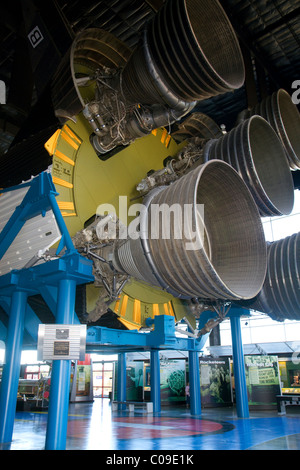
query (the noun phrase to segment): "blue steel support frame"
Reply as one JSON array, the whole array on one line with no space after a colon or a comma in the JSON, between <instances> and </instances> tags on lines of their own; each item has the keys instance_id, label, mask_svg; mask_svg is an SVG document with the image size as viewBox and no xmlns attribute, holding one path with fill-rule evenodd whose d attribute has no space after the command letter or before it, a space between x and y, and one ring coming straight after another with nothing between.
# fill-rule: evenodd
<instances>
[{"instance_id":1,"label":"blue steel support frame","mask_svg":"<svg viewBox=\"0 0 300 470\"><path fill-rule=\"evenodd\" d=\"M43 214L52 208L62 235L61 241L57 250L58 255L65 246L66 250L64 255L53 261L18 271L14 271L0 278L0 297L14 296L14 291L22 291L27 296L39 293L48 299L50 308L54 311L57 300L56 322L65 324L78 321L77 316L74 321L74 309L75 289L76 285L94 281L92 274L92 263L78 254L74 247L55 198L57 194L49 174L43 173L25 185L30 187L21 205L17 208L0 235L0 259L24 224L26 220L39 214ZM191 351L191 363L198 363L192 367L194 373L192 389L197 390L198 401L194 403L193 412L199 415L201 404L199 397L198 352L202 349L207 339L207 335L197 338L179 338L175 336L175 321L173 317L162 315L149 320L149 324L154 325L154 329L149 333L140 333L136 331L124 331L98 327L89 328L87 338L87 352L97 352L109 349L119 352L120 375L122 375L121 385L119 391L121 399L126 398L126 359L125 355L127 351L151 351L152 398L155 412L160 412L160 372L159 351L163 349ZM69 395L70 361L54 361L46 442L46 449L64 449L66 443L67 415ZM19 368L20 361L16 356L12 362L13 368ZM19 299L16 312L24 312L19 296L15 296ZM5 406L12 424L15 413ZM8 384L2 387L2 395L8 395ZM23 331L22 314L18 320L21 327L19 333ZM9 381L13 378L13 373L6 368ZM19 339L19 350L15 350L19 355L21 351L21 339ZM5 434L8 435L9 426L5 424ZM17 335L17 331L13 328L13 334ZM19 189L19 186L8 190Z\"/></svg>"},{"instance_id":2,"label":"blue steel support frame","mask_svg":"<svg viewBox=\"0 0 300 470\"><path fill-rule=\"evenodd\" d=\"M161 405L160 384L160 363L159 350L151 349L150 356L150 378L151 396L151 400L153 403L153 413L160 413L161 409Z\"/></svg>"},{"instance_id":3,"label":"blue steel support frame","mask_svg":"<svg viewBox=\"0 0 300 470\"><path fill-rule=\"evenodd\" d=\"M192 413L198 415L201 413L200 381L199 362L198 354L203 348L209 335L204 335L198 338L188 337L184 338L175 336L175 321L174 317L163 315L158 315L154 319L148 318L146 322L149 327L154 327L152 331L148 333L141 333L136 330L116 330L104 327L95 326L88 328L87 335L87 353L105 352L114 353L118 350L124 352L143 351L150 351L150 369L151 391L151 399L155 413L159 413L161 409L160 384L160 367L159 350L170 350L191 351L191 362L192 392L194 399ZM118 361L118 371L120 369ZM118 379L118 384L120 383L120 379Z\"/></svg>"},{"instance_id":4,"label":"blue steel support frame","mask_svg":"<svg viewBox=\"0 0 300 470\"><path fill-rule=\"evenodd\" d=\"M232 308L229 315L230 319L232 342L233 365L235 382L236 403L237 413L238 418L249 418L249 410L247 390L243 347L241 329L241 323L240 319L241 315L245 315L247 311L237 308Z\"/></svg>"},{"instance_id":5,"label":"blue steel support frame","mask_svg":"<svg viewBox=\"0 0 300 470\"><path fill-rule=\"evenodd\" d=\"M200 352L206 343L207 335L202 336L198 338L193 338L189 337L185 338L175 336L175 321L174 317L163 315L155 316L154 320L150 318L147 321L148 326L154 326L154 329L148 333L141 333L136 330L118 330L104 327L94 326L88 328L86 341L87 343L87 352L90 353L106 352L115 353L116 350L128 352L141 351L151 351L152 349L163 350L176 350L185 351L194 350Z\"/></svg>"},{"instance_id":6,"label":"blue steel support frame","mask_svg":"<svg viewBox=\"0 0 300 470\"><path fill-rule=\"evenodd\" d=\"M199 355L198 351L189 351L189 375L190 397L190 409L191 415L201 415L201 404L200 381L200 374Z\"/></svg>"},{"instance_id":7,"label":"blue steel support frame","mask_svg":"<svg viewBox=\"0 0 300 470\"><path fill-rule=\"evenodd\" d=\"M27 293L19 290L15 290L12 296L10 310L9 322L7 335L5 359L5 364L3 371L0 395L0 443L8 443L12 441L13 430L16 407L17 395L20 371L20 366L22 349L24 326L25 316L27 297Z\"/></svg>"},{"instance_id":8,"label":"blue steel support frame","mask_svg":"<svg viewBox=\"0 0 300 470\"><path fill-rule=\"evenodd\" d=\"M117 351L127 352L150 351L150 364L151 398L153 405L154 412L158 414L161 410L160 383L160 364L159 351L164 350L170 350L191 351L190 359L192 396L193 394L192 414L198 415L201 414L200 380L199 361L199 353L203 348L206 342L208 335L204 335L198 338L188 337L184 338L175 336L175 321L174 317L163 315L158 315L153 319L149 318L145 321L149 327L154 327L149 333L142 333L136 330L116 330L104 327L94 326L87 329L87 353L94 353L104 352L113 354ZM119 353L118 368L118 390L121 390L120 386L122 374L121 375L120 359L121 353ZM120 394L117 401L124 401Z\"/></svg>"},{"instance_id":9,"label":"blue steel support frame","mask_svg":"<svg viewBox=\"0 0 300 470\"><path fill-rule=\"evenodd\" d=\"M0 277L0 296L5 303L11 297L9 321L6 342L6 362L4 366L0 395L0 443L10 443L12 439L16 405L25 318L25 312L33 313L27 304L27 296L46 292L51 302L50 308L54 310L55 304L54 291L58 292L57 296L56 323L67 324L74 324L74 313L76 285L93 282L94 278L92 274L92 262L80 256L74 246L55 198L57 194L49 173L42 173L31 182L1 191L5 192L29 186L29 189L22 202L16 209L0 234L0 260L5 253L27 220L38 215L44 216L48 210L53 210L62 237L57 250L57 255L65 248L64 254L59 258L31 268L13 271ZM66 442L70 379L70 361L53 361L53 369L46 441L46 449L64 449ZM28 321L28 324L37 326L37 321ZM33 332L32 337L37 337L37 332Z\"/></svg>"}]
</instances>

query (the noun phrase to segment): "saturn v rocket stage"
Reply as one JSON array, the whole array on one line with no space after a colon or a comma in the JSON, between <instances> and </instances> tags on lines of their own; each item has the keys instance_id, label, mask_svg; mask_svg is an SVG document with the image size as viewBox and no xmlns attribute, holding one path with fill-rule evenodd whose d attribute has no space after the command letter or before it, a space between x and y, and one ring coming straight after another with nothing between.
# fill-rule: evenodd
<instances>
[{"instance_id":1,"label":"saturn v rocket stage","mask_svg":"<svg viewBox=\"0 0 300 470\"><path fill-rule=\"evenodd\" d=\"M2 187L19 184L20 178L12 176L12 165L18 167L24 180L45 170L51 172L58 195L58 203L75 246L80 252L94 261L95 284L85 286L85 312L77 312L81 320L89 323L98 322L109 312L117 317L121 327L137 329L145 325L146 318L162 314L175 316L176 321L186 318L192 327L205 308L217 311L220 321L228 305L238 302L246 304L261 293L266 277L268 258L261 217L289 214L293 209L294 193L291 169L300 168L299 145L296 132L287 119L276 119L283 125L279 131L274 122L280 102L273 97L273 107L264 112L245 113L234 129L225 134L209 117L192 112L199 101L240 88L245 78L243 58L236 35L224 11L217 0L169 0L146 26L138 48L132 51L109 32L96 29L83 30L76 38L57 71L52 83L52 101L61 125L49 139L40 134L16 146L5 155L0 165ZM281 91L280 98L293 116L293 126L300 120L289 98ZM41 145L47 149L47 158L41 156ZM298 263L298 287L295 291L299 301L299 267ZM293 139L283 138L291 130Z\"/></svg>"}]
</instances>

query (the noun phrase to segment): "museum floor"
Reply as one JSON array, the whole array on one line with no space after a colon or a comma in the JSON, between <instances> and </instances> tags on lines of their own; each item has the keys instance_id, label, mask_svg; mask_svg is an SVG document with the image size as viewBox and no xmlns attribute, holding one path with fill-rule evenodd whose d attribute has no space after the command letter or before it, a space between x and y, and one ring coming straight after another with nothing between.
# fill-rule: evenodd
<instances>
[{"instance_id":1,"label":"museum floor","mask_svg":"<svg viewBox=\"0 0 300 470\"><path fill-rule=\"evenodd\" d=\"M109 400L97 398L93 403L80 403L70 404L66 450L118 450L122 451L141 450L159 451L172 450L180 451L215 450L300 450L300 412L297 407L288 407L286 416L279 416L276 411L250 411L250 419L237 419L235 408L219 408L203 409L201 417L191 417L188 408L163 408L159 415L147 415L141 411L130 415L126 412L112 412ZM13 441L8 448L12 450L44 450L47 420L47 412L17 412L14 427Z\"/></svg>"}]
</instances>

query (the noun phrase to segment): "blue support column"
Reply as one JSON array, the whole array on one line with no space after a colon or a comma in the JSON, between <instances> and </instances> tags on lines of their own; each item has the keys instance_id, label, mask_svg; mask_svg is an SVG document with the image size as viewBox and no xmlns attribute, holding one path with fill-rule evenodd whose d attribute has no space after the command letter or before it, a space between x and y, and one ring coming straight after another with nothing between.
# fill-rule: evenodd
<instances>
[{"instance_id":1,"label":"blue support column","mask_svg":"<svg viewBox=\"0 0 300 470\"><path fill-rule=\"evenodd\" d=\"M151 396L151 400L153 403L153 412L158 414L161 410L161 406L160 385L160 365L159 350L151 350L150 367L150 376Z\"/></svg>"},{"instance_id":2,"label":"blue support column","mask_svg":"<svg viewBox=\"0 0 300 470\"><path fill-rule=\"evenodd\" d=\"M51 382L50 397L48 415L47 429L45 450L65 450L66 445L69 401L71 364L71 360L54 360L52 369ZM76 287L76 281L67 279L64 279L59 282L58 293L58 299L56 319L56 324L73 324L74 318L74 314Z\"/></svg>"},{"instance_id":3,"label":"blue support column","mask_svg":"<svg viewBox=\"0 0 300 470\"><path fill-rule=\"evenodd\" d=\"M25 314L27 302L27 292L15 290L12 295L6 343L5 364L3 370L2 380L0 394L0 443L7 443L11 442L12 438L16 407L17 396L22 348L24 328Z\"/></svg>"},{"instance_id":4,"label":"blue support column","mask_svg":"<svg viewBox=\"0 0 300 470\"><path fill-rule=\"evenodd\" d=\"M201 415L201 405L200 382L200 375L199 356L198 351L191 350L189 353L189 374L190 396L190 409L191 415Z\"/></svg>"},{"instance_id":5,"label":"blue support column","mask_svg":"<svg viewBox=\"0 0 300 470\"><path fill-rule=\"evenodd\" d=\"M118 362L117 381L117 401L126 401L126 353L119 353L118 356ZM126 408L126 405L121 405L120 408L121 410Z\"/></svg>"},{"instance_id":6,"label":"blue support column","mask_svg":"<svg viewBox=\"0 0 300 470\"><path fill-rule=\"evenodd\" d=\"M247 390L246 381L245 368L243 348L242 339L241 328L240 315L236 314L237 315L232 314L230 318L232 341L233 362L235 385L237 416L240 418L249 418L249 410Z\"/></svg>"}]
</instances>

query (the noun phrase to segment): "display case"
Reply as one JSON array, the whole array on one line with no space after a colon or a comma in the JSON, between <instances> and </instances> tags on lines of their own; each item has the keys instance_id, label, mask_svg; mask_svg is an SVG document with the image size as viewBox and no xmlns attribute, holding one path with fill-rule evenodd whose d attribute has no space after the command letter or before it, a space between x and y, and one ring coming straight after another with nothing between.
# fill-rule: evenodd
<instances>
[{"instance_id":1,"label":"display case","mask_svg":"<svg viewBox=\"0 0 300 470\"><path fill-rule=\"evenodd\" d=\"M19 379L18 393L17 398L17 411L32 410L42 410L48 408L49 399L50 379L47 377L42 377L39 379Z\"/></svg>"},{"instance_id":2,"label":"display case","mask_svg":"<svg viewBox=\"0 0 300 470\"><path fill-rule=\"evenodd\" d=\"M282 394L291 394L300 395L300 365L297 360L293 360L288 358L288 359L279 359L280 377L282 389Z\"/></svg>"}]
</instances>

